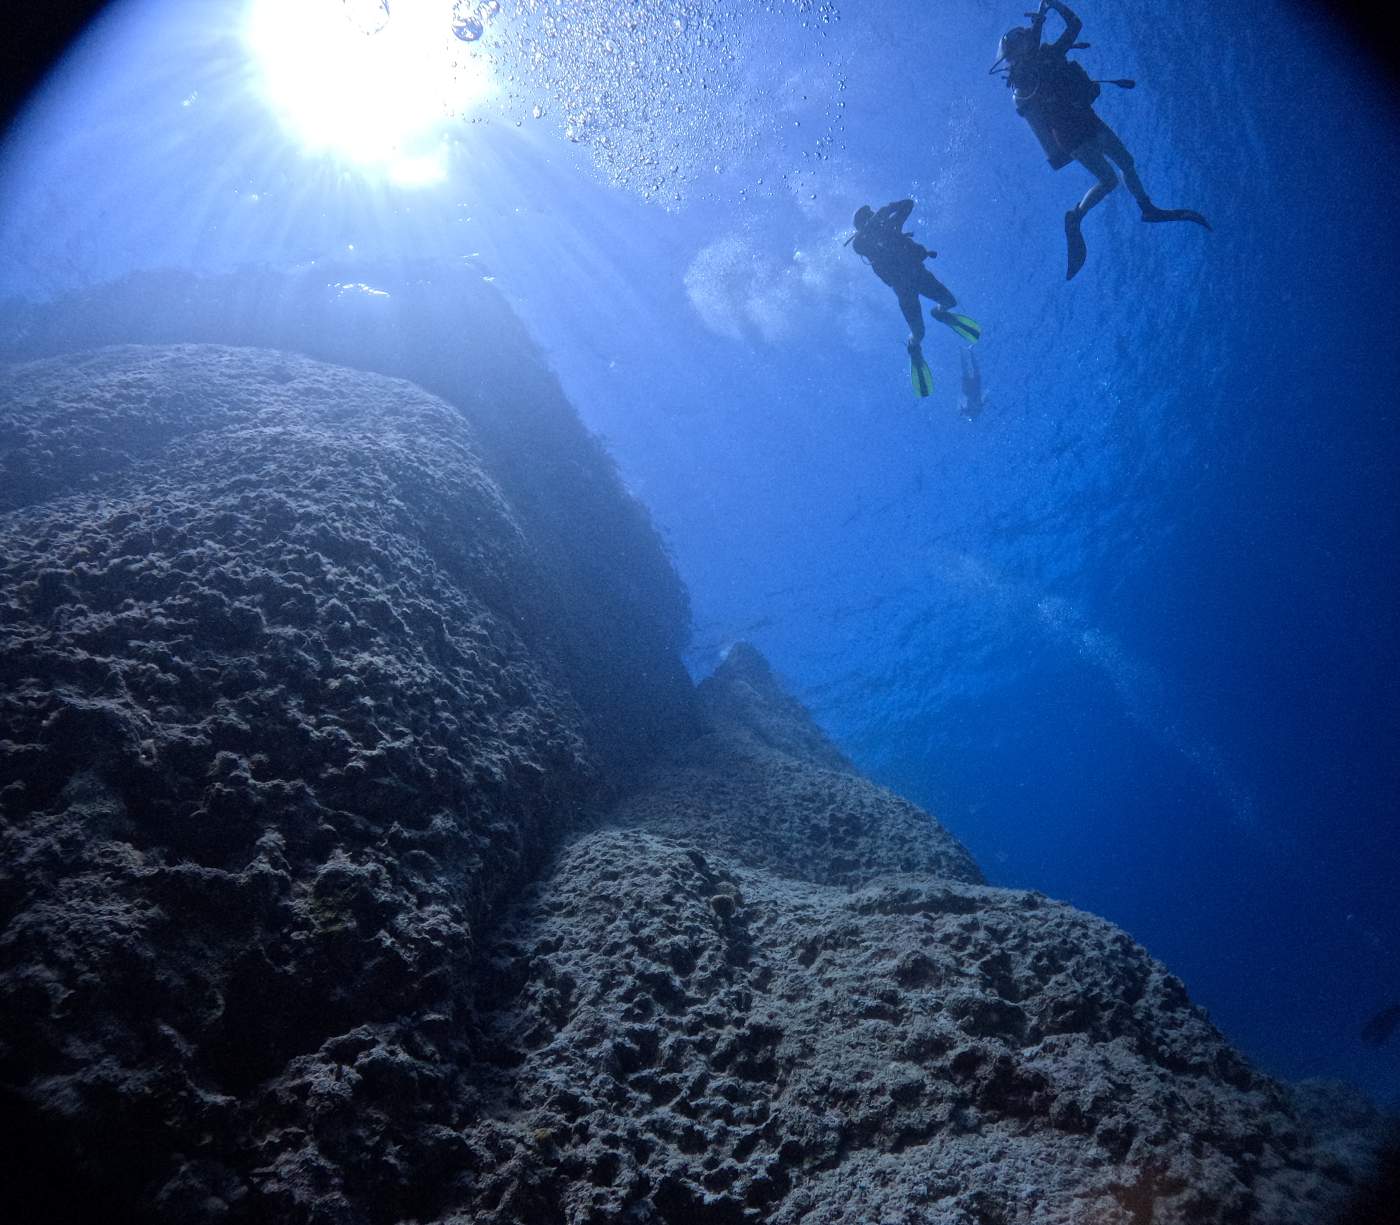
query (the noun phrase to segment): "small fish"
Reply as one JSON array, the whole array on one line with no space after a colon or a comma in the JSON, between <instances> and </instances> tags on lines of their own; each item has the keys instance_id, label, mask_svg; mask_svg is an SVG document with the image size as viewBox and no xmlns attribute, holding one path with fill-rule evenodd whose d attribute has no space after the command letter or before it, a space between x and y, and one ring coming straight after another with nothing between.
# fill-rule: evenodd
<instances>
[{"instance_id":1,"label":"small fish","mask_svg":"<svg viewBox=\"0 0 1400 1225\"><path fill-rule=\"evenodd\" d=\"M1386 1043L1400 1025L1400 1002L1385 1007L1369 1018L1363 1026L1360 1035L1365 1044L1378 1047Z\"/></svg>"}]
</instances>

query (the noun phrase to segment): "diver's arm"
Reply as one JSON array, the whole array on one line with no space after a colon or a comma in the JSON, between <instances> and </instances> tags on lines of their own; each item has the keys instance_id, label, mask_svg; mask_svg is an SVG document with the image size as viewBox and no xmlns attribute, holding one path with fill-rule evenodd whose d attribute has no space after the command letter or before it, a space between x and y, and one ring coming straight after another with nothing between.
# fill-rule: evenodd
<instances>
[{"instance_id":1,"label":"diver's arm","mask_svg":"<svg viewBox=\"0 0 1400 1225\"><path fill-rule=\"evenodd\" d=\"M911 198L887 204L879 210L879 217L897 230L902 229L905 222L911 214L914 207L914 202Z\"/></svg>"},{"instance_id":2,"label":"diver's arm","mask_svg":"<svg viewBox=\"0 0 1400 1225\"><path fill-rule=\"evenodd\" d=\"M1055 10L1065 23L1065 29L1060 36L1051 46L1051 50L1062 54L1067 53L1078 39L1083 27L1081 19L1061 0L1043 0L1042 9L1050 8Z\"/></svg>"}]
</instances>

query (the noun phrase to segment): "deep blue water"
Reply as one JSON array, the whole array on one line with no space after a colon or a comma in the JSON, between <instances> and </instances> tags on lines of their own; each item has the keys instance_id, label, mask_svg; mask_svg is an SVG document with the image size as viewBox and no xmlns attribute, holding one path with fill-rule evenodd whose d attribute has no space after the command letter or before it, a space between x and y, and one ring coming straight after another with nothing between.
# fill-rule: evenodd
<instances>
[{"instance_id":1,"label":"deep blue water","mask_svg":"<svg viewBox=\"0 0 1400 1225\"><path fill-rule=\"evenodd\" d=\"M1396 598L1400 532L1396 237L1400 108L1389 85L1319 14L1282 2L1081 6L1091 70L1139 80L1131 94L1106 89L1099 111L1123 136L1159 204L1200 208L1217 227L1144 226L1121 190L1085 221L1089 264L1066 285L1061 216L1089 184L1078 166L1053 173L987 65L1022 4L866 0L858 8L763 2L502 7L474 50L498 76L497 93L451 124L442 182L410 188L303 148L267 102L245 40L223 5L137 0L114 7L13 129L0 162L0 294L39 298L141 269L467 258L509 298L668 539L697 610L693 668L704 673L732 640L752 639L863 768L930 809L968 844L995 883L1036 888L1116 920L1175 970L1233 1040L1275 1074L1340 1076L1400 1103L1400 1044L1371 1050L1357 1036L1366 1016L1400 997L1400 621ZM933 267L980 322L989 408L974 424L957 416L958 342L934 326L925 347L938 387L929 401L912 398L895 299L843 245L854 207L916 197L911 229L940 255Z\"/></svg>"}]
</instances>

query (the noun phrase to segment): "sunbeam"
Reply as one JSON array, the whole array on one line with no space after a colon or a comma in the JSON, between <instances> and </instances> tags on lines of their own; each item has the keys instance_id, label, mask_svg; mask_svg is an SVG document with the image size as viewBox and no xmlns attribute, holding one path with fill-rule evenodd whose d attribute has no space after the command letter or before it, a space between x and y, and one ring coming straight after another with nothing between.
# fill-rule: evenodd
<instances>
[{"instance_id":1,"label":"sunbeam","mask_svg":"<svg viewBox=\"0 0 1400 1225\"><path fill-rule=\"evenodd\" d=\"M308 151L330 155L370 171L381 171L406 186L437 182L446 174L442 126L486 99L492 91L490 62L483 50L455 36L451 4L419 1L390 6L387 0L304 0L292 6L277 0L252 0L248 13L247 42L255 56L262 92L278 116Z\"/></svg>"}]
</instances>

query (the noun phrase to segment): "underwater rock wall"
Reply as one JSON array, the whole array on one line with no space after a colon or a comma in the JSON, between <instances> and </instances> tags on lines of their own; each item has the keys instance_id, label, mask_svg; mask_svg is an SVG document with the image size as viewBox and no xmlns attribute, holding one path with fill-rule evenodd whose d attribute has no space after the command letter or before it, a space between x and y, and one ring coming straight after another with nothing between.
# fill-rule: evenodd
<instances>
[{"instance_id":1,"label":"underwater rock wall","mask_svg":"<svg viewBox=\"0 0 1400 1225\"><path fill-rule=\"evenodd\" d=\"M1316 1225L1330 1220L1372 1158L1381 1135L1375 1111L1343 1092L1351 1118L1338 1126L1337 1097L1317 1120L1284 1088L1251 1069L1188 998L1184 985L1113 924L1031 892L986 887L964 850L929 817L850 771L801 709L778 691L760 657L743 647L703 686L709 731L615 808L609 826L577 838L503 926L495 958L506 1003L493 1022L506 1072L491 1100L501 1159L469 1204L468 1219L488 1225L523 1221L814 1224L865 1222L956 1225ZM844 815L859 815L849 838L840 827Z\"/></svg>"},{"instance_id":2,"label":"underwater rock wall","mask_svg":"<svg viewBox=\"0 0 1400 1225\"><path fill-rule=\"evenodd\" d=\"M793 699L783 692L760 653L742 642L731 649L718 671L697 687L705 722L704 734L676 745L612 810L609 821L719 849L737 864L816 883L855 887L891 873L914 872L979 884L984 878L966 850L924 811L862 777Z\"/></svg>"},{"instance_id":3,"label":"underwater rock wall","mask_svg":"<svg viewBox=\"0 0 1400 1225\"><path fill-rule=\"evenodd\" d=\"M318 1224L912 1222L946 1225L1318 1225L1344 1199L1379 1139L1365 1104L1301 1100L1247 1066L1164 968L1114 926L1030 892L989 888L965 850L929 816L860 776L745 646L694 692L661 644L679 607L661 550L623 566L615 538L584 562L564 555L589 529L544 508L578 488L542 462L522 513L529 463L499 480L493 449L464 412L405 382L260 349L116 347L9 368L0 400L0 1119L21 1137L3 1193L8 1219ZM578 479L600 503L626 498L584 454ZM604 664L581 666L577 650L606 643ZM612 565L619 592L594 599ZM599 665L627 687L595 683Z\"/></svg>"},{"instance_id":4,"label":"underwater rock wall","mask_svg":"<svg viewBox=\"0 0 1400 1225\"><path fill-rule=\"evenodd\" d=\"M605 779L598 762L647 751L611 727L603 752L589 735L601 716L559 644L615 636L614 658L634 645L607 605L560 603L568 582L495 478L464 415L410 384L265 350L117 347L6 369L0 411L0 804L0 1077L22 1119L56 1129L49 1195L87 1176L101 1197L176 1222L242 1212L260 1220L324 1219L343 1200L352 1219L399 1218L412 1200L391 1151L411 1141L418 1167L434 1150L419 1124L459 1120L471 1099L473 963L483 922L527 877ZM660 725L691 693L675 660L653 683ZM647 668L646 627L627 670Z\"/></svg>"},{"instance_id":5,"label":"underwater rock wall","mask_svg":"<svg viewBox=\"0 0 1400 1225\"><path fill-rule=\"evenodd\" d=\"M42 304L0 303L0 362L15 362L115 344L217 343L297 352L334 364L410 380L448 402L469 419L478 449L540 560L559 607L552 649L585 699L582 712L595 753L620 767L646 758L690 725L690 684L680 658L689 636L689 601L641 503L626 495L612 459L582 424L523 326L482 266L472 260L380 261L322 259L291 270L249 269L216 277L171 270L140 272Z\"/></svg>"}]
</instances>

